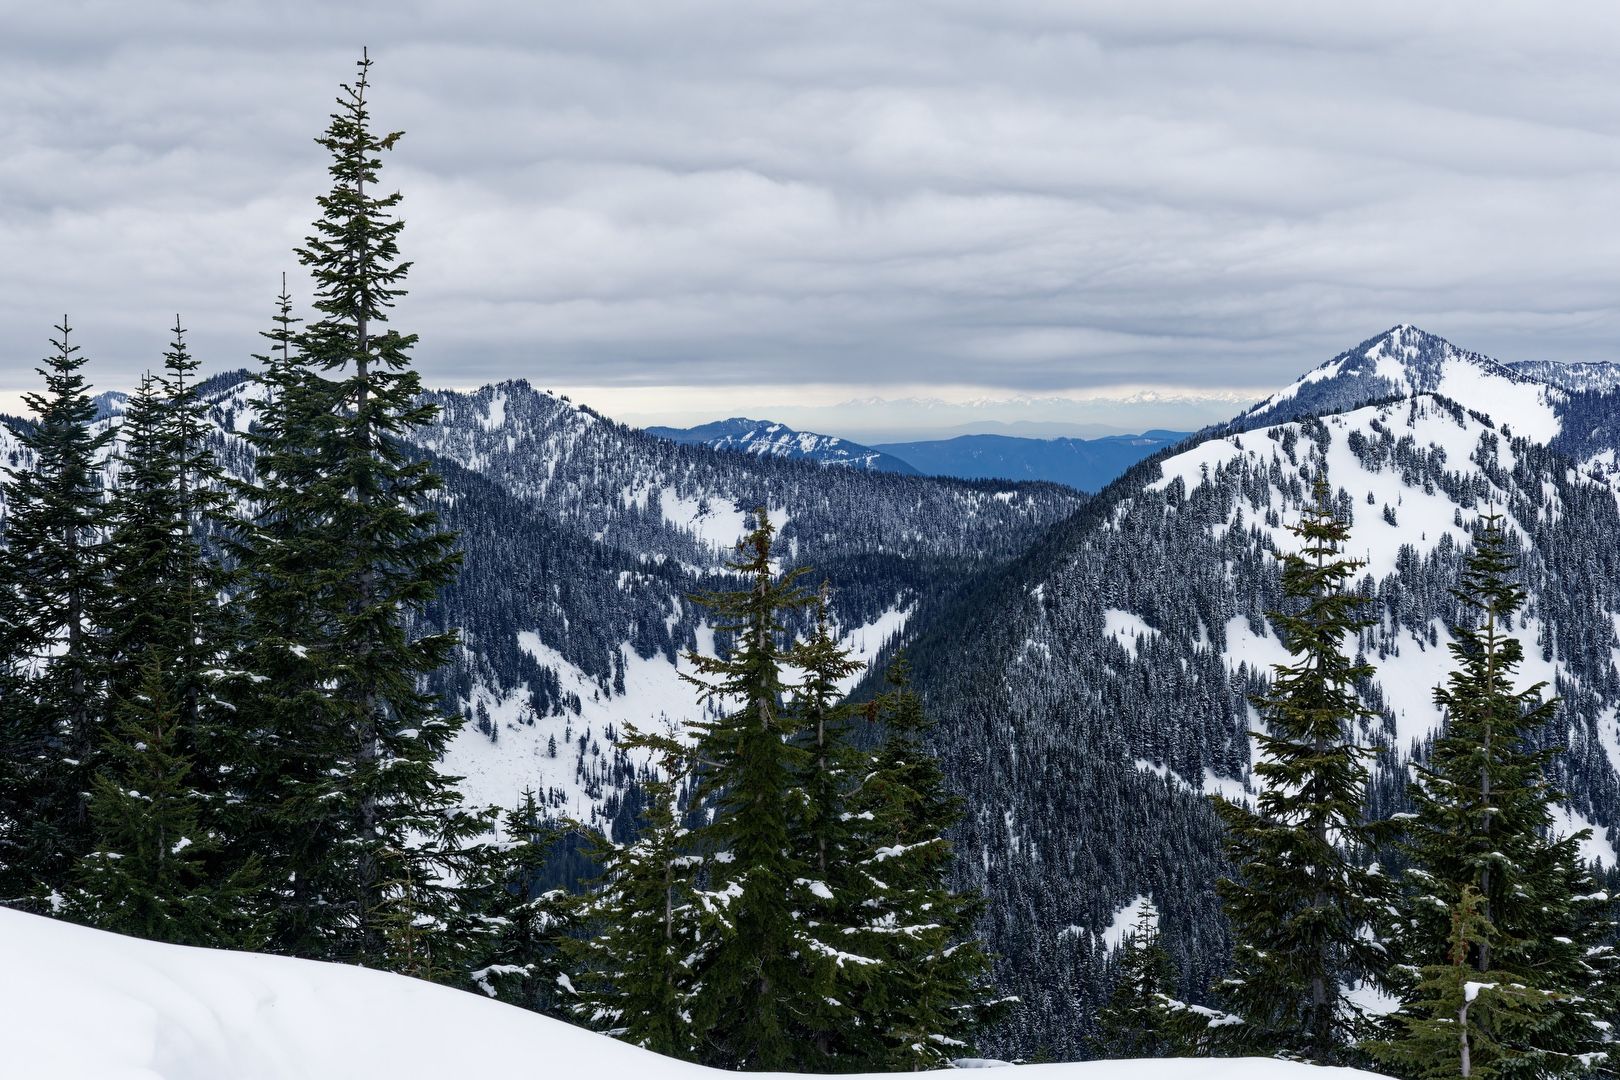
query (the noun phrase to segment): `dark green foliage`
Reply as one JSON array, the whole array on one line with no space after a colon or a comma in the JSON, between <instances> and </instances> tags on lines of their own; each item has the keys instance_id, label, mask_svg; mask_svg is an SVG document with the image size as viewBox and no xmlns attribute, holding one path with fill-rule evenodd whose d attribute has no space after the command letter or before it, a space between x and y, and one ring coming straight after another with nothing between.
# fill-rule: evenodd
<instances>
[{"instance_id":1,"label":"dark green foliage","mask_svg":"<svg viewBox=\"0 0 1620 1080\"><path fill-rule=\"evenodd\" d=\"M66 887L76 860L87 850L89 823L86 800L100 743L106 700L106 632L110 604L106 571L107 508L101 486L101 457L112 433L91 433L95 409L80 369L84 364L65 317L52 343L57 351L43 362L44 391L24 397L38 421L18 436L33 458L32 468L7 469L4 571L0 575L0 666L0 902L37 907Z\"/></svg>"},{"instance_id":2,"label":"dark green foliage","mask_svg":"<svg viewBox=\"0 0 1620 1080\"><path fill-rule=\"evenodd\" d=\"M693 1026L695 970L705 962L705 943L694 896L694 877L700 861L693 853L691 837L679 821L675 787L671 780L649 780L643 785L648 799L639 838L619 844L601 835L590 850L602 873L595 889L579 900L578 917L583 936L568 942L575 994L570 1011L580 1022L660 1054L691 1059L698 1051L698 1033Z\"/></svg>"},{"instance_id":3,"label":"dark green foliage","mask_svg":"<svg viewBox=\"0 0 1620 1080\"><path fill-rule=\"evenodd\" d=\"M196 788L185 745L185 724L180 701L154 658L145 664L139 684L121 701L111 730L107 733L89 801L93 848L81 863L73 886L64 903L69 916L106 930L161 941L218 948L256 949L262 941L253 903L258 867L254 861L225 874L218 870L221 836L210 827L208 802Z\"/></svg>"},{"instance_id":4,"label":"dark green foliage","mask_svg":"<svg viewBox=\"0 0 1620 1080\"><path fill-rule=\"evenodd\" d=\"M762 1070L786 1068L801 1057L805 1036L813 1031L831 983L832 964L797 915L810 904L806 860L792 845L793 824L803 802L792 789L803 769L805 750L793 744L794 724L783 708L783 669L788 660L781 614L810 602L797 585L798 572L778 576L772 565L773 528L762 508L730 568L744 576L748 587L735 592L713 592L700 598L718 617L732 644L727 656L689 655L703 699L715 702L724 712L696 727L695 756L702 766L697 796L713 814L700 839L708 859L708 885L699 898L713 918L713 943L698 974L693 1023L701 1035L700 1058L716 1066Z\"/></svg>"},{"instance_id":5,"label":"dark green foliage","mask_svg":"<svg viewBox=\"0 0 1620 1080\"><path fill-rule=\"evenodd\" d=\"M1104 1058L1153 1058L1175 1056L1184 1048L1177 1029L1182 1017L1173 1004L1174 976L1170 956L1160 942L1157 910L1149 903L1143 903L1131 932L1125 937L1114 961L1114 988L1108 1002L1097 1014L1095 1044L1097 1055Z\"/></svg>"},{"instance_id":6,"label":"dark green foliage","mask_svg":"<svg viewBox=\"0 0 1620 1080\"><path fill-rule=\"evenodd\" d=\"M1399 1075L1419 1080L1538 1075L1544 1065L1518 1048L1537 1042L1557 1021L1557 996L1524 984L1509 973L1479 969L1478 962L1495 933L1484 911L1485 897L1475 886L1465 885L1452 909L1445 959L1424 965L1401 1013L1395 1017L1396 1030L1390 1037L1369 1043L1365 1047L1376 1060Z\"/></svg>"},{"instance_id":7,"label":"dark green foliage","mask_svg":"<svg viewBox=\"0 0 1620 1080\"><path fill-rule=\"evenodd\" d=\"M1538 747L1538 737L1554 718L1558 702L1542 698L1543 685L1514 687L1524 654L1512 618L1525 602L1501 517L1486 515L1456 590L1467 620L1453 628L1453 671L1434 697L1445 712L1445 725L1425 762L1416 765L1405 847L1412 864L1397 943L1409 985L1402 1019L1408 1038L1395 1043L1417 1074L1428 1026L1451 1016L1449 1000L1438 1001L1434 964L1466 964L1472 981L1522 985L1537 995L1534 1024L1511 1011L1478 1009L1474 1022L1480 1040L1488 1040L1490 1068L1500 1075L1545 1077L1584 1071L1583 1055L1603 1054L1607 1037L1601 1025L1613 1018L1616 996L1613 911L1578 858L1579 836L1550 839L1551 805L1561 797L1546 779L1554 751Z\"/></svg>"},{"instance_id":8,"label":"dark green foliage","mask_svg":"<svg viewBox=\"0 0 1620 1080\"><path fill-rule=\"evenodd\" d=\"M849 813L856 823L859 875L854 940L858 950L876 961L851 990L861 1046L858 1064L864 1069L896 1071L946 1067L951 1059L970 1055L972 1034L1000 1008L988 980L989 960L972 929L984 906L978 895L954 892L949 885L954 851L946 835L961 818L961 800L948 792L940 763L924 743L930 725L919 693L911 686L908 666L902 658L889 669L887 690L871 704L870 717L886 733L861 783L849 798Z\"/></svg>"},{"instance_id":9,"label":"dark green foliage","mask_svg":"<svg viewBox=\"0 0 1620 1080\"><path fill-rule=\"evenodd\" d=\"M1374 715L1359 699L1355 685L1373 674L1373 668L1344 654L1344 638L1369 626L1360 597L1345 588L1361 564L1341 554L1349 529L1338 517L1325 480L1319 473L1312 505L1290 531L1302 541L1301 551L1284 555L1283 584L1292 609L1271 614L1294 661L1276 666L1270 692L1255 701L1267 721L1267 733L1257 736L1263 755L1252 771L1264 784L1257 808L1217 799L1216 810L1228 830L1226 849L1238 876L1217 883L1235 940L1233 973L1225 988L1232 1010L1246 1021L1229 1033L1247 1047L1327 1063L1339 1062L1364 1029L1359 1011L1345 998L1344 986L1379 977L1384 963L1381 947L1362 934L1379 921L1383 880L1363 867L1375 831L1363 822L1370 750L1355 741L1360 722Z\"/></svg>"},{"instance_id":10,"label":"dark green foliage","mask_svg":"<svg viewBox=\"0 0 1620 1080\"><path fill-rule=\"evenodd\" d=\"M478 859L462 887L449 935L459 955L440 956L441 976L450 963L465 971L468 985L500 1001L552 1015L563 1015L568 1001L558 985L563 973L562 953L572 927L569 897L560 890L544 890L540 884L564 826L545 818L532 790L525 790L519 805L505 813L497 841L477 846Z\"/></svg>"},{"instance_id":11,"label":"dark green foliage","mask_svg":"<svg viewBox=\"0 0 1620 1080\"><path fill-rule=\"evenodd\" d=\"M257 519L244 544L255 654L246 664L261 680L246 709L267 750L256 781L279 885L277 947L293 952L409 971L436 971L434 936L453 915L453 892L443 874L473 857L461 847L484 823L463 811L453 781L436 766L462 718L445 714L420 682L448 660L455 640L451 633L420 633L421 614L455 576L459 558L432 505L441 480L402 440L434 417L408 359L415 338L386 326L409 265L399 260L399 194L377 196L379 157L399 136L372 134L366 97L369 59L362 59L355 84L345 86L321 143L331 154L332 189L318 200L321 214L299 255L315 282L315 319L295 332L284 301L263 376L266 422L259 433Z\"/></svg>"}]
</instances>

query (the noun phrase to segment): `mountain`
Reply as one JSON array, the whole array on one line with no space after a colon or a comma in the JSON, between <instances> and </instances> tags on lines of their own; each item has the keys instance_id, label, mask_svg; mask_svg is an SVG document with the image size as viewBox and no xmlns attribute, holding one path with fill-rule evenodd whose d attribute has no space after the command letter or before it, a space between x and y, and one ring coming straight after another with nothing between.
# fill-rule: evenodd
<instances>
[{"instance_id":1,"label":"mountain","mask_svg":"<svg viewBox=\"0 0 1620 1080\"><path fill-rule=\"evenodd\" d=\"M1560 389L1483 355L1460 349L1443 339L1403 323L1335 357L1240 415L1232 426L1251 427L1348 409L1375 401L1429 394L1446 396L1488 416L1515 420L1523 426L1522 433L1545 444L1557 434L1556 407L1567 397Z\"/></svg>"},{"instance_id":2,"label":"mountain","mask_svg":"<svg viewBox=\"0 0 1620 1080\"><path fill-rule=\"evenodd\" d=\"M416 1080L534 1074L568 1080L637 1076L643 1080L710 1080L737 1075L659 1056L608 1036L423 980L352 966L149 942L0 908L0 954L7 958L7 978L0 981L0 1015L7 1017L7 1076L61 1080L103 1080L110 1077L162 1077L168 1080L351 1080L362 1077ZM1259 1059L1105 1062L1044 1066L1036 1072L1045 1080L1374 1080L1372 1074Z\"/></svg>"},{"instance_id":3,"label":"mountain","mask_svg":"<svg viewBox=\"0 0 1620 1080\"><path fill-rule=\"evenodd\" d=\"M1136 435L1121 435L1090 439L1064 437L1041 439L989 434L966 435L946 440L881 444L872 447L913 464L924 475L969 478L998 478L1040 480L1062 483L1083 491L1097 491L1140 460L1183 440L1187 433L1155 430Z\"/></svg>"},{"instance_id":4,"label":"mountain","mask_svg":"<svg viewBox=\"0 0 1620 1080\"><path fill-rule=\"evenodd\" d=\"M795 430L782 424L738 417L689 428L651 427L645 429L649 434L687 444L703 445L718 450L730 450L764 456L814 460L826 465L839 465L911 475L918 472L911 464L880 450L837 437Z\"/></svg>"},{"instance_id":5,"label":"mountain","mask_svg":"<svg viewBox=\"0 0 1620 1080\"><path fill-rule=\"evenodd\" d=\"M429 393L440 420L416 435L416 444L446 478L438 509L460 538L464 570L428 615L435 625L461 628L462 645L433 688L470 720L446 761L470 799L481 804L510 805L529 787L553 810L622 830L639 808L638 769L615 744L626 722L650 727L699 717L694 691L680 677L688 649L713 650L714 631L691 595L730 585L725 565L753 507L769 508L785 566L808 565L831 586L832 615L843 639L865 659L876 660L912 620L925 619L968 582L1020 554L1045 528L1079 509L1085 497L1058 485L948 480L824 467L813 460L747 455L661 440L516 380L468 392ZM217 428L211 444L230 474L249 477L253 455L241 435L254 423L253 385L240 370L199 384ZM12 431L0 424L0 464L30 465Z\"/></svg>"},{"instance_id":6,"label":"mountain","mask_svg":"<svg viewBox=\"0 0 1620 1080\"><path fill-rule=\"evenodd\" d=\"M1357 586L1379 621L1355 645L1379 670L1363 694L1378 716L1364 734L1385 746L1371 796L1379 815L1404 809L1406 764L1440 722L1430 694L1450 667L1448 627L1462 616L1453 589L1479 512L1493 505L1506 514L1521 545L1522 577L1531 597L1517 630L1526 643L1525 683L1544 679L1563 701L1550 744L1558 746L1563 828L1593 827L1583 852L1614 871L1620 837L1620 527L1615 474L1559 450L1571 395L1409 327L1398 327L1322 365L1225 428L1139 464L918 632L911 654L939 724L935 743L969 810L958 840L960 883L983 889L991 900L984 928L1003 987L1023 1000L985 1048L998 1056L1081 1053L1087 1033L1079 1017L1100 999L1106 930L1140 896L1154 899L1182 975L1182 992L1197 1000L1220 975L1228 941L1212 885L1225 870L1208 795L1248 798L1257 714L1249 703L1284 655L1270 612L1283 604L1276 550L1287 550L1315 472L1324 466L1352 532L1348 551L1369 563Z\"/></svg>"}]
</instances>

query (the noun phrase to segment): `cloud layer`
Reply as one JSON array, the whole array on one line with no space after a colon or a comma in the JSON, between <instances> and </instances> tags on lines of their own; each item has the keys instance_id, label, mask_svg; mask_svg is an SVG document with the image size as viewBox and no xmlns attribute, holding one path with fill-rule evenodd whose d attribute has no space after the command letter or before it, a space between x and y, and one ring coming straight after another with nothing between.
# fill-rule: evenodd
<instances>
[{"instance_id":1,"label":"cloud layer","mask_svg":"<svg viewBox=\"0 0 1620 1080\"><path fill-rule=\"evenodd\" d=\"M0 65L0 391L26 385L54 320L71 312L99 384L124 385L155 360L177 311L212 368L245 364L324 181L317 133L362 42L373 51L378 124L408 131L384 172L406 195L406 252L416 263L399 325L422 333L419 362L429 382L462 385L519 374L559 388L664 386L849 385L853 395L935 383L1032 394L1140 385L1265 388L1396 322L1410 322L1502 358L1609 359L1620 292L1620 10L1611 5L1191 3L737 0L563 3L117 3L110 0L8 10Z\"/></svg>"}]
</instances>

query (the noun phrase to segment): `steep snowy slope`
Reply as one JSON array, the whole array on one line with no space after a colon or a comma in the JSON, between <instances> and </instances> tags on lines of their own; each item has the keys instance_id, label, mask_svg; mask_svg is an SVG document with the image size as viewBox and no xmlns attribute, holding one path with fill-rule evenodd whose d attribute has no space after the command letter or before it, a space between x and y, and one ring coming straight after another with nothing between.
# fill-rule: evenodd
<instances>
[{"instance_id":1,"label":"steep snowy slope","mask_svg":"<svg viewBox=\"0 0 1620 1080\"><path fill-rule=\"evenodd\" d=\"M0 1016L5 1018L0 1074L20 1080L355 1080L372 1076L394 1080L450 1080L462 1077L532 1076L557 1080L699 1080L734 1075L668 1059L549 1018L414 979L346 966L150 943L0 909L0 955L6 958L5 978L0 980ZM1022 1067L1010 1074L1035 1080L1370 1080L1372 1074L1253 1059L1110 1062Z\"/></svg>"},{"instance_id":2,"label":"steep snowy slope","mask_svg":"<svg viewBox=\"0 0 1620 1080\"><path fill-rule=\"evenodd\" d=\"M645 430L650 434L682 443L704 445L714 449L790 458L806 458L830 465L845 465L869 470L873 469L910 475L918 471L907 462L877 449L834 436L795 430L779 423L737 417L688 428L652 427Z\"/></svg>"},{"instance_id":3,"label":"steep snowy slope","mask_svg":"<svg viewBox=\"0 0 1620 1080\"><path fill-rule=\"evenodd\" d=\"M1348 389L1356 359L1370 357L1389 387L1444 386L1466 396L1463 404L1430 392L1334 415L1235 429L1174 456L1141 464L928 629L916 649L919 676L942 723L938 744L971 809L962 837L960 874L992 896L985 928L1007 984L1025 1003L989 1048L1001 1056L1082 1046L1073 999L1096 1000L1102 939L1120 911L1144 894L1157 902L1188 993L1198 995L1217 972L1225 935L1211 885L1223 869L1208 794L1246 797L1256 716L1248 702L1284 653L1266 612L1283 604L1275 551L1286 547L1315 472L1324 465L1352 531L1351 552L1369 563L1359 585L1379 623L1354 643L1380 671L1365 695L1380 717L1366 734L1388 748L1373 795L1380 813L1401 808L1404 760L1440 720L1429 697L1448 669L1448 627L1460 614L1452 589L1479 512L1493 505L1505 511L1520 542L1530 601L1518 628L1527 648L1526 681L1547 680L1564 700L1556 730L1567 827L1593 826L1585 852L1612 869L1620 839L1620 537L1616 490L1541 441L1559 437L1561 392L1511 376L1401 329L1347 355L1349 362L1272 400L1274 410L1329 382Z\"/></svg>"}]
</instances>

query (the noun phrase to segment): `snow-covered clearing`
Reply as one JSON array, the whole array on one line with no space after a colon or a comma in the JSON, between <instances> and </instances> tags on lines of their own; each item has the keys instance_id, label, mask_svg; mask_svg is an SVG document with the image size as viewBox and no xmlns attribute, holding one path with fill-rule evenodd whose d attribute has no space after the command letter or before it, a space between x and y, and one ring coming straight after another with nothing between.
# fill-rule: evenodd
<instances>
[{"instance_id":1,"label":"snow-covered clearing","mask_svg":"<svg viewBox=\"0 0 1620 1080\"><path fill-rule=\"evenodd\" d=\"M364 969L276 957L160 945L0 908L0 954L8 963L0 991L6 1034L0 1074L20 1080L155 1080L446 1080L476 1076L677 1080L733 1075L661 1057L560 1022L446 987ZM1021 1066L1017 1075L1050 1080L1365 1080L1373 1074L1253 1059L1188 1060Z\"/></svg>"},{"instance_id":2,"label":"snow-covered clearing","mask_svg":"<svg viewBox=\"0 0 1620 1080\"><path fill-rule=\"evenodd\" d=\"M1138 638L1151 638L1159 636L1159 631L1136 614L1116 608L1106 608L1103 613L1104 623L1103 636L1114 637L1133 658L1136 656Z\"/></svg>"}]
</instances>

